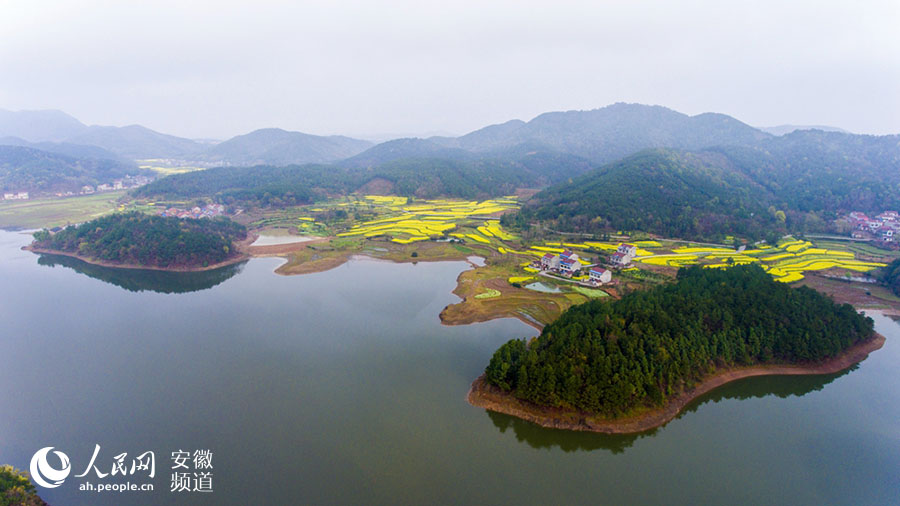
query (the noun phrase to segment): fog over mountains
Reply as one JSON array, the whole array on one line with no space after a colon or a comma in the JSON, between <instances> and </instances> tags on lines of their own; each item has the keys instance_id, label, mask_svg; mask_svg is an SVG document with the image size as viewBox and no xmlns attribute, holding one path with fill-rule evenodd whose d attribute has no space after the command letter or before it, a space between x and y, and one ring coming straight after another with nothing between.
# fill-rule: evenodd
<instances>
[{"instance_id":1,"label":"fog over mountains","mask_svg":"<svg viewBox=\"0 0 900 506\"><path fill-rule=\"evenodd\" d=\"M215 144L164 134L136 124L120 127L87 125L61 111L10 111L0 109L0 144L24 146L76 157L135 160L154 158L167 158L235 166L264 164L278 166L311 163L330 163L345 160L349 166L372 166L399 159L429 157L459 159L520 149L566 153L598 163L608 163L643 149L660 147L696 149L719 145L749 145L773 135L782 135L798 129L841 130L829 127L802 127L787 125L759 130L727 115L712 113L689 116L664 107L620 103L588 111L547 112L527 122L518 119L485 127L458 137L437 136L424 139L412 138L392 140L375 145L368 141L342 136L320 136L274 128L261 129Z\"/></svg>"}]
</instances>

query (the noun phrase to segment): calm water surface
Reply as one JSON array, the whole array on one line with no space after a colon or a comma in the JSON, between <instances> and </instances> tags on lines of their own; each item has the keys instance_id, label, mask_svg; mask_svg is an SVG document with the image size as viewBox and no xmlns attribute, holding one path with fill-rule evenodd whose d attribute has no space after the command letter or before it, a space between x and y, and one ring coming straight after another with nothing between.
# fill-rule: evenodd
<instances>
[{"instance_id":1,"label":"calm water surface","mask_svg":"<svg viewBox=\"0 0 900 506\"><path fill-rule=\"evenodd\" d=\"M510 338L534 335L532 328L510 319L459 327L440 326L438 312L457 298L450 293L467 262L400 264L359 260L325 273L290 277L273 275L278 259L257 259L222 271L179 277L149 272L108 270L18 250L29 237L0 231L0 461L26 470L35 451L50 445L70 456L74 472L60 487L40 492L51 504L424 504L898 504L900 497L900 325L876 315L876 328L888 337L887 345L852 371L830 376L750 378L712 392L667 426L640 436L609 436L549 430L469 406L464 399L469 383L482 371L494 349ZM96 443L102 446L98 461L108 472L114 455L153 450L158 458L154 492L95 493L77 490ZM172 450L213 450L213 494L170 492ZM123 482L119 477L91 482Z\"/></svg>"}]
</instances>

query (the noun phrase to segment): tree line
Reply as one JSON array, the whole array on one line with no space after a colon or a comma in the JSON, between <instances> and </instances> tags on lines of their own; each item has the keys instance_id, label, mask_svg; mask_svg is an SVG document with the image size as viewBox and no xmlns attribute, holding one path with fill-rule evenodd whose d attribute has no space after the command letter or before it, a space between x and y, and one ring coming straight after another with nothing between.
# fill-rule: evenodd
<instances>
[{"instance_id":1,"label":"tree line","mask_svg":"<svg viewBox=\"0 0 900 506\"><path fill-rule=\"evenodd\" d=\"M110 214L76 226L69 226L55 233L44 230L34 233L34 246L43 249L75 254L108 262L163 267L177 266L182 267L206 266L226 260L235 254L234 241L245 239L247 232L244 226L223 217L208 219L185 219L150 215L136 212Z\"/></svg>"},{"instance_id":2,"label":"tree line","mask_svg":"<svg viewBox=\"0 0 900 506\"><path fill-rule=\"evenodd\" d=\"M497 349L485 371L487 382L535 404L613 416L621 415L641 406L657 406L721 368L738 365L814 363L833 357L855 344L873 336L873 320L859 314L849 304L840 304L808 287L793 288L775 281L759 266L749 265L714 270L695 266L679 270L676 282L629 294L614 302L593 301L570 308L529 344L524 340L511 340Z\"/></svg>"}]
</instances>

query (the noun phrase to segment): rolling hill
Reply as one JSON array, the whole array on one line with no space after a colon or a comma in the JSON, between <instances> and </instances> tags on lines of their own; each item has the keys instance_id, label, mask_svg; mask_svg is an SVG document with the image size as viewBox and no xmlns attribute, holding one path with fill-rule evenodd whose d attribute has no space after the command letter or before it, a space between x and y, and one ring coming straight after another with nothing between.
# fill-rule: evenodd
<instances>
[{"instance_id":1,"label":"rolling hill","mask_svg":"<svg viewBox=\"0 0 900 506\"><path fill-rule=\"evenodd\" d=\"M192 140L160 133L139 125L131 125L123 127L103 126L91 126L81 133L67 139L68 142L98 146L119 155L133 160L151 158L189 158L195 156L204 150L205 146Z\"/></svg>"},{"instance_id":2,"label":"rolling hill","mask_svg":"<svg viewBox=\"0 0 900 506\"><path fill-rule=\"evenodd\" d=\"M878 211L900 207L900 136L865 136L813 130L800 130L783 136L766 138L752 145L738 146L720 146L694 151L664 149L648 150L607 165L571 181L542 191L523 209L520 220L541 220L565 230L596 232L615 230L643 230L669 236L693 238L721 239L725 234L760 238L774 231L816 232L825 230L828 223L840 213L852 210ZM774 210L783 210L787 216L784 224L775 219Z\"/></svg>"},{"instance_id":3,"label":"rolling hill","mask_svg":"<svg viewBox=\"0 0 900 506\"><path fill-rule=\"evenodd\" d=\"M105 183L130 175L138 175L141 171L132 164L113 160L86 158L77 158L20 146L0 146L0 190L12 192L25 191L35 193L45 193L63 191L77 191L84 185L95 185Z\"/></svg>"},{"instance_id":4,"label":"rolling hill","mask_svg":"<svg viewBox=\"0 0 900 506\"><path fill-rule=\"evenodd\" d=\"M596 233L621 230L642 230L675 237L712 237L728 233L734 235L758 235L774 224L774 219L765 213L774 198L767 189L733 167L723 154L712 152L691 152L658 148L643 151L562 184L551 187L536 194L522 212L524 219L552 223L553 228Z\"/></svg>"},{"instance_id":5,"label":"rolling hill","mask_svg":"<svg viewBox=\"0 0 900 506\"><path fill-rule=\"evenodd\" d=\"M88 127L75 118L57 110L21 111L12 111L0 109L0 137L17 137L30 142L61 141L65 140L84 132Z\"/></svg>"},{"instance_id":6,"label":"rolling hill","mask_svg":"<svg viewBox=\"0 0 900 506\"><path fill-rule=\"evenodd\" d=\"M17 137L4 137L0 139L0 145L16 146L25 147L68 156L76 158L85 158L115 160L130 163L118 155L100 147L91 145L76 144L65 142L53 142L49 141L37 142L30 142Z\"/></svg>"},{"instance_id":7,"label":"rolling hill","mask_svg":"<svg viewBox=\"0 0 900 506\"><path fill-rule=\"evenodd\" d=\"M199 156L204 160L232 165L242 165L249 166L262 164L280 166L297 164L333 162L354 156L371 146L370 142L342 136L319 136L287 131L275 128L268 128L235 137L213 146Z\"/></svg>"}]
</instances>

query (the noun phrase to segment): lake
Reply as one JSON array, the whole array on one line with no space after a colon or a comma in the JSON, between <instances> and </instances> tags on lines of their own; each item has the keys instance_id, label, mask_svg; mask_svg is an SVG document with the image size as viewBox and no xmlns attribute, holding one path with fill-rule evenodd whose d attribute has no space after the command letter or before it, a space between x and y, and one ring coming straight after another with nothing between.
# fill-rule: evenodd
<instances>
[{"instance_id":1,"label":"lake","mask_svg":"<svg viewBox=\"0 0 900 506\"><path fill-rule=\"evenodd\" d=\"M450 293L467 262L400 264L356 259L328 272L286 278L272 273L281 260L267 257L209 273L172 274L98 268L60 257L40 257L18 249L30 241L27 235L0 231L0 461L26 470L35 451L51 445L71 458L72 473L59 488L38 490L53 505L188 504L897 504L900 482L900 325L876 315L876 329L887 336L887 344L853 370L829 376L749 378L723 387L694 402L680 417L658 430L635 436L612 436L547 429L470 406L464 401L470 382L482 372L493 351L508 339L534 335L534 329L512 318L458 327L441 326L437 315L444 306L459 299ZM127 451L126 464L143 451L155 452L155 478L137 473L126 480L153 484L155 491L99 492L78 490L83 483L124 483L123 476L75 478L85 470L98 443L97 468L109 473L114 456ZM170 492L174 451L212 450L212 492Z\"/></svg>"},{"instance_id":2,"label":"lake","mask_svg":"<svg viewBox=\"0 0 900 506\"><path fill-rule=\"evenodd\" d=\"M277 245L292 244L311 241L320 238L313 236L277 235L271 235L263 234L258 236L256 240L250 246L264 246Z\"/></svg>"}]
</instances>

